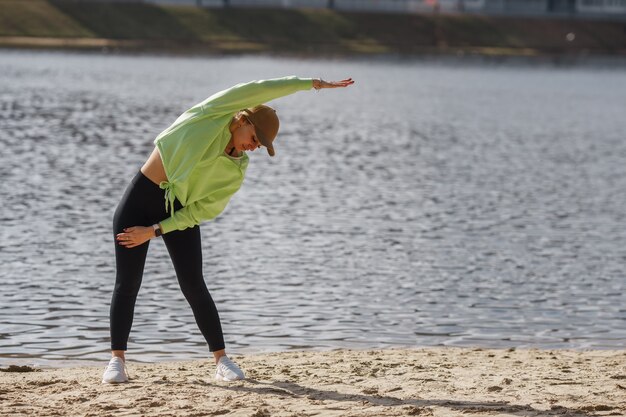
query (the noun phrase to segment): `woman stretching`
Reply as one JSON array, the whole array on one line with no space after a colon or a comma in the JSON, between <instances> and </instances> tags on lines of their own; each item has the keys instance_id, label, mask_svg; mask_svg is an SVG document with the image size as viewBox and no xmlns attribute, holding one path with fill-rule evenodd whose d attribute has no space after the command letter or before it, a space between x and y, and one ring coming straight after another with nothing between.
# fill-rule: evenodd
<instances>
[{"instance_id":1,"label":"woman stretching","mask_svg":"<svg viewBox=\"0 0 626 417\"><path fill-rule=\"evenodd\" d=\"M155 139L155 149L128 186L115 212L113 221L116 261L116 280L110 308L110 324L112 357L103 376L103 383L120 383L129 381L125 366L125 353L133 318L135 301L140 287L150 239L161 236L172 260L181 290L191 307L196 321L214 356L217 367L215 379L230 381L245 378L242 370L226 356L224 340L218 311L203 279L200 223L216 217L223 211L232 195L241 187L248 163L247 152L264 146L271 157L275 154L273 143L280 125L275 110L262 103L303 90L346 87L354 83L350 78L336 82L292 76L240 84L215 94L185 112Z\"/></svg>"}]
</instances>

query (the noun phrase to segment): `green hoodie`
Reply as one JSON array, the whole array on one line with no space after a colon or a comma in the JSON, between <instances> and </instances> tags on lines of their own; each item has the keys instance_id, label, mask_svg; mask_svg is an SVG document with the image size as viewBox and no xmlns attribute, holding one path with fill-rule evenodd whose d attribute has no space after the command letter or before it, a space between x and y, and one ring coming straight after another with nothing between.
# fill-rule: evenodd
<instances>
[{"instance_id":1,"label":"green hoodie","mask_svg":"<svg viewBox=\"0 0 626 417\"><path fill-rule=\"evenodd\" d=\"M215 94L185 112L170 126L156 137L154 142L159 150L168 180L160 183L160 188L165 190L165 208L172 215L159 223L164 234L174 230L182 230L218 216L224 209L234 193L238 191L243 181L248 164L248 157L245 153L241 158L232 158L225 154L224 150L231 138L229 127L234 115L240 110L262 104L274 99L312 88L312 78L300 78L292 76L239 84ZM177 198L184 207L174 212L174 202Z\"/></svg>"}]
</instances>

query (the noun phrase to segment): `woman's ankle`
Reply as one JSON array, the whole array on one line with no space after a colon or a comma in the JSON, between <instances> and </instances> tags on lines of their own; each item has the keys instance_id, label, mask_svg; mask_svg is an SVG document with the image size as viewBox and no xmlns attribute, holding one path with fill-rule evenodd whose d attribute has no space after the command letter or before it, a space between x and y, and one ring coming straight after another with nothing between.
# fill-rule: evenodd
<instances>
[{"instance_id":1,"label":"woman's ankle","mask_svg":"<svg viewBox=\"0 0 626 417\"><path fill-rule=\"evenodd\" d=\"M219 361L219 360L222 356L226 356L225 349L221 349L223 350L214 351L213 353L216 365Z\"/></svg>"},{"instance_id":2,"label":"woman's ankle","mask_svg":"<svg viewBox=\"0 0 626 417\"><path fill-rule=\"evenodd\" d=\"M125 363L125 351L121 350L112 350L111 353L112 353L112 357L118 357L122 359Z\"/></svg>"}]
</instances>

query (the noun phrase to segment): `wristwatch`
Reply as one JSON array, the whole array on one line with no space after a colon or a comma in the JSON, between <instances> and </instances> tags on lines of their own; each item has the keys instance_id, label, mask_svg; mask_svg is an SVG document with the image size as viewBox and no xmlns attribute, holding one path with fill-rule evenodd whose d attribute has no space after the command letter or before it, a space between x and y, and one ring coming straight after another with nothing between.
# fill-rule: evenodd
<instances>
[{"instance_id":1,"label":"wristwatch","mask_svg":"<svg viewBox=\"0 0 626 417\"><path fill-rule=\"evenodd\" d=\"M153 227L155 233L155 237L158 237L162 235L161 228L160 230L160 226L157 222L157 224L154 224Z\"/></svg>"}]
</instances>

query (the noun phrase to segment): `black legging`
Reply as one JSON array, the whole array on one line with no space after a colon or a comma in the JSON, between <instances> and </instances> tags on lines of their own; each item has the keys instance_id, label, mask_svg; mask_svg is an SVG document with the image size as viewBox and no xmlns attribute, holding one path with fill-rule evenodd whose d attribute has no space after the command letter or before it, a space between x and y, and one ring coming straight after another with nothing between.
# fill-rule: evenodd
<instances>
[{"instance_id":1,"label":"black legging","mask_svg":"<svg viewBox=\"0 0 626 417\"><path fill-rule=\"evenodd\" d=\"M128 338L132 324L135 303L141 283L149 241L134 248L126 248L115 241L115 235L122 232L124 228L135 226L150 226L167 218L169 214L165 212L164 191L140 172L132 179L116 210L113 221L113 226L116 260L116 280L110 310L111 350L126 350ZM201 237L199 227L195 226L181 231L173 231L162 236L172 260L181 290L191 306L196 321L212 352L225 348L224 340L218 312L204 281L202 271ZM177 199L175 203L176 211L182 207Z\"/></svg>"}]
</instances>

